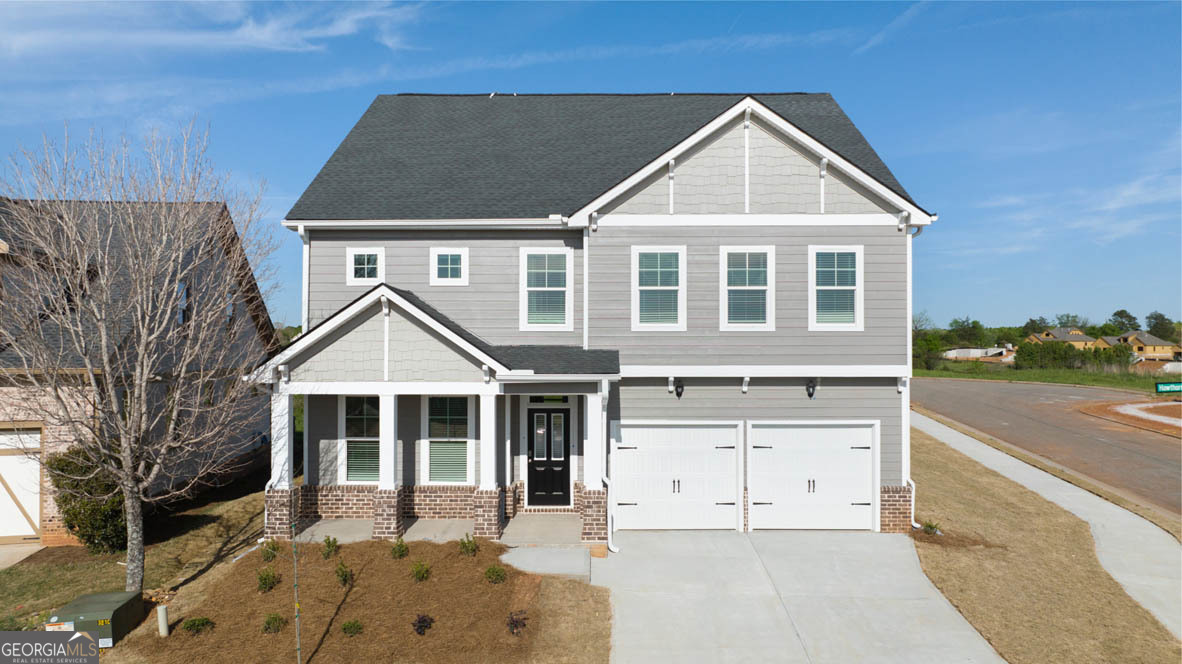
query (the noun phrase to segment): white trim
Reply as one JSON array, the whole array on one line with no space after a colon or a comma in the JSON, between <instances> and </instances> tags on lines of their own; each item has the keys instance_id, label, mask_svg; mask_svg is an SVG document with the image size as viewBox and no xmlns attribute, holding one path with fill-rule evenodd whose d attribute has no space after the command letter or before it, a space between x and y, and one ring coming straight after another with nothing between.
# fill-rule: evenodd
<instances>
[{"instance_id":1,"label":"white trim","mask_svg":"<svg viewBox=\"0 0 1182 664\"><path fill-rule=\"evenodd\" d=\"M345 431L345 403L346 395L338 395L337 404L337 480L336 485L367 485L379 486L381 482L381 465L383 461L381 453L381 399L379 395L379 437L358 437L346 438ZM377 480L371 481L347 481L347 445L350 440L364 442L376 442L379 447L379 476ZM372 394L347 395L351 397L376 396Z\"/></svg>"},{"instance_id":2,"label":"white trim","mask_svg":"<svg viewBox=\"0 0 1182 664\"><path fill-rule=\"evenodd\" d=\"M590 280L589 274L591 254L590 250L591 228L589 225L583 233L582 288L582 328L583 335L582 346L585 350L589 348L589 302Z\"/></svg>"},{"instance_id":3,"label":"white trim","mask_svg":"<svg viewBox=\"0 0 1182 664\"><path fill-rule=\"evenodd\" d=\"M437 247L431 246L429 250L429 286L468 286L470 265L469 260L469 249L465 247ZM461 276L457 278L444 278L438 277L437 257L441 254L459 254L461 258Z\"/></svg>"},{"instance_id":4,"label":"white trim","mask_svg":"<svg viewBox=\"0 0 1182 664\"><path fill-rule=\"evenodd\" d=\"M872 501L872 526L869 530L880 533L881 527L880 503L881 499L881 420L774 420L746 419L747 442L745 446L749 448L752 439L751 430L756 426L786 426L790 427L827 426L870 427L872 431L871 447L872 465L871 491ZM749 455L749 449L744 452Z\"/></svg>"},{"instance_id":5,"label":"white trim","mask_svg":"<svg viewBox=\"0 0 1182 664\"><path fill-rule=\"evenodd\" d=\"M895 215L884 213L819 214L811 213L771 214L631 214L613 213L598 217L598 225L605 227L641 227L645 226L668 227L723 226L729 227L754 226L898 226L898 219Z\"/></svg>"},{"instance_id":6,"label":"white trim","mask_svg":"<svg viewBox=\"0 0 1182 664\"><path fill-rule=\"evenodd\" d=\"M806 296L808 308L808 328L809 332L844 331L864 332L864 296L865 292L864 273L864 256L863 245L808 245L808 291ZM817 323L816 318L816 255L820 252L833 252L854 253L856 261L855 284L855 315L853 323ZM832 288L845 290L849 287L834 287Z\"/></svg>"},{"instance_id":7,"label":"white trim","mask_svg":"<svg viewBox=\"0 0 1182 664\"><path fill-rule=\"evenodd\" d=\"M552 218L538 219L516 219L368 219L346 220L292 220L284 219L281 223L284 227L293 230L301 226L311 229L353 230L402 229L457 229L472 228L514 230L520 229L547 230L566 230L573 227L582 227L567 221Z\"/></svg>"},{"instance_id":8,"label":"white trim","mask_svg":"<svg viewBox=\"0 0 1182 664\"><path fill-rule=\"evenodd\" d=\"M588 220L591 213L598 211L664 166L704 140L749 109L762 121L783 133L800 145L823 158L829 158L829 166L841 171L873 193L898 208L911 213L912 223L924 225L932 222L931 216L885 186L823 144L816 140L751 97L746 97L713 119L680 143L659 155L643 167L582 207L569 218L583 222Z\"/></svg>"},{"instance_id":9,"label":"white trim","mask_svg":"<svg viewBox=\"0 0 1182 664\"><path fill-rule=\"evenodd\" d=\"M574 256L572 247L520 247L519 255L519 331L573 331L573 268ZM527 257L532 254L560 254L566 256L565 298L564 324L541 324L528 322L528 297L527 278ZM559 290L553 288L533 290Z\"/></svg>"},{"instance_id":10,"label":"white trim","mask_svg":"<svg viewBox=\"0 0 1182 664\"><path fill-rule=\"evenodd\" d=\"M548 382L568 383L573 382L596 382L603 379L612 380L618 380L620 374L520 374L499 375L497 381L502 384L517 383Z\"/></svg>"},{"instance_id":11,"label":"white trim","mask_svg":"<svg viewBox=\"0 0 1182 664\"><path fill-rule=\"evenodd\" d=\"M316 382L310 381L283 383L274 386L275 394L342 395L356 396L361 395L379 396L393 394L431 394L440 396L459 395L501 394L500 386L495 383L487 384L480 382L434 382L330 381Z\"/></svg>"},{"instance_id":12,"label":"white trim","mask_svg":"<svg viewBox=\"0 0 1182 664\"><path fill-rule=\"evenodd\" d=\"M346 247L346 263L345 268L346 286L373 286L385 282L385 247ZM374 254L377 258L376 278L358 278L354 276L354 256L359 255L367 255Z\"/></svg>"},{"instance_id":13,"label":"white trim","mask_svg":"<svg viewBox=\"0 0 1182 664\"><path fill-rule=\"evenodd\" d=\"M687 309L688 269L686 245L632 245L631 250L630 275L631 293L631 331L638 332L687 331ZM662 253L674 252L679 255L678 272L678 322L673 324L640 323L639 312L638 257L640 253ZM646 287L646 289L671 290L673 287Z\"/></svg>"},{"instance_id":14,"label":"white trim","mask_svg":"<svg viewBox=\"0 0 1182 664\"><path fill-rule=\"evenodd\" d=\"M273 373L279 365L284 364L304 351L309 347L370 307L382 297L387 297L402 310L409 314L484 364L487 364L499 373L508 371L508 368L445 327L401 296L385 283L345 309L338 312L312 330L301 335L294 342L273 358L245 378L255 382L269 383L274 381Z\"/></svg>"},{"instance_id":15,"label":"white trim","mask_svg":"<svg viewBox=\"0 0 1182 664\"><path fill-rule=\"evenodd\" d=\"M745 112L743 127L744 131L744 213L750 213L750 118L751 112L748 108Z\"/></svg>"},{"instance_id":16,"label":"white trim","mask_svg":"<svg viewBox=\"0 0 1182 664\"><path fill-rule=\"evenodd\" d=\"M301 333L308 331L309 301L310 257L310 237L307 231L303 225L298 225L297 231L301 240L302 247L301 302Z\"/></svg>"},{"instance_id":17,"label":"white trim","mask_svg":"<svg viewBox=\"0 0 1182 664\"><path fill-rule=\"evenodd\" d=\"M907 365L884 365L622 365L620 374L622 378L656 377L663 378L671 376L686 378L707 377L733 377L737 378L750 377L824 377L895 378L908 375Z\"/></svg>"},{"instance_id":18,"label":"white trim","mask_svg":"<svg viewBox=\"0 0 1182 664\"><path fill-rule=\"evenodd\" d=\"M776 254L774 245L724 245L719 247L719 331L775 331L776 327ZM730 323L729 315L728 256L731 253L765 253L767 257L767 283L764 288L766 315L764 323ZM746 287L750 289L760 287Z\"/></svg>"},{"instance_id":19,"label":"white trim","mask_svg":"<svg viewBox=\"0 0 1182 664\"><path fill-rule=\"evenodd\" d=\"M476 413L475 403L476 397L469 395L443 394L423 394L420 398L420 434L418 445L422 458L420 471L421 475L418 485L444 486L466 486L475 485L475 442L477 438L475 427ZM430 444L431 438L428 437L428 406L430 397L456 397L461 395L467 399L468 419L468 433L467 438L463 440L467 443L466 456L466 482L443 482L430 480ZM436 440L458 442L462 439L437 439Z\"/></svg>"},{"instance_id":20,"label":"white trim","mask_svg":"<svg viewBox=\"0 0 1182 664\"><path fill-rule=\"evenodd\" d=\"M574 506L574 485L577 480L577 470L583 463L584 443L577 435L580 422L579 395L563 394L521 394L519 398L519 424L520 446L519 453L521 478L525 492L522 504L532 509L567 509ZM529 400L530 396L564 396L568 398L567 403L544 403L532 405L533 408L544 409L567 409L571 428L571 451L569 458L571 469L569 476L569 503L565 505L536 506L529 504L528 469L528 458L532 428L532 422L528 421ZM584 436L586 432L586 426L583 422Z\"/></svg>"}]
</instances>

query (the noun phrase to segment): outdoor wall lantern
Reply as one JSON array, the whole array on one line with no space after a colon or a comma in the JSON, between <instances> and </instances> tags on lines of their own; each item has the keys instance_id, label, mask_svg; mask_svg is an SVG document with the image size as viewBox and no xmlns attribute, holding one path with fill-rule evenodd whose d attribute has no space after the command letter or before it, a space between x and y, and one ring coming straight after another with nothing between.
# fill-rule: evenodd
<instances>
[{"instance_id":1,"label":"outdoor wall lantern","mask_svg":"<svg viewBox=\"0 0 1182 664\"><path fill-rule=\"evenodd\" d=\"M675 385L675 393L677 398L680 399L684 392L684 385L682 381L678 380Z\"/></svg>"},{"instance_id":2,"label":"outdoor wall lantern","mask_svg":"<svg viewBox=\"0 0 1182 664\"><path fill-rule=\"evenodd\" d=\"M815 379L809 379L806 385L806 392L809 399L811 400L815 399L815 395L817 384Z\"/></svg>"}]
</instances>

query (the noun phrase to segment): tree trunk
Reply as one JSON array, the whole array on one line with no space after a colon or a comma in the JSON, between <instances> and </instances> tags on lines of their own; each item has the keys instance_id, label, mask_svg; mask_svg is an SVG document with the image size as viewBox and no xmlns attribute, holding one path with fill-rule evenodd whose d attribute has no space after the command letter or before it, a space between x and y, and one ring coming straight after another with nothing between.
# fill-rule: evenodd
<instances>
[{"instance_id":1,"label":"tree trunk","mask_svg":"<svg viewBox=\"0 0 1182 664\"><path fill-rule=\"evenodd\" d=\"M137 490L130 490L124 487L124 505L127 533L127 553L125 591L139 591L143 589L145 567L144 534L142 506Z\"/></svg>"}]
</instances>

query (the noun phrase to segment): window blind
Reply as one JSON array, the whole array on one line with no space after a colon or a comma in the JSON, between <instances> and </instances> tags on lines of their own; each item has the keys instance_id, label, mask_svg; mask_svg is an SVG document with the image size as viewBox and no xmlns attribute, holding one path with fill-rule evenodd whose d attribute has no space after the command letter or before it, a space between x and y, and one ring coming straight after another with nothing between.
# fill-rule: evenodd
<instances>
[{"instance_id":1,"label":"window blind","mask_svg":"<svg viewBox=\"0 0 1182 664\"><path fill-rule=\"evenodd\" d=\"M467 460L467 441L429 441L429 480L435 482L454 482L461 483L467 480L466 464Z\"/></svg>"},{"instance_id":2,"label":"window blind","mask_svg":"<svg viewBox=\"0 0 1182 664\"><path fill-rule=\"evenodd\" d=\"M351 440L346 442L346 480L353 482L377 482L379 478L379 443L375 441L355 441Z\"/></svg>"}]
</instances>

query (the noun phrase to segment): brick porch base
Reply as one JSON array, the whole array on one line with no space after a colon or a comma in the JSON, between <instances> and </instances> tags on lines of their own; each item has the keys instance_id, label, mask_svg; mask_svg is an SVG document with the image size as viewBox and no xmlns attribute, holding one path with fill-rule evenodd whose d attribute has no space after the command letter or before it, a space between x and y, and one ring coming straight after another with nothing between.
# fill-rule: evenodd
<instances>
[{"instance_id":1,"label":"brick porch base","mask_svg":"<svg viewBox=\"0 0 1182 664\"><path fill-rule=\"evenodd\" d=\"M882 486L880 496L880 527L882 533L907 533L911 531L911 489L908 485L901 486Z\"/></svg>"},{"instance_id":2,"label":"brick porch base","mask_svg":"<svg viewBox=\"0 0 1182 664\"><path fill-rule=\"evenodd\" d=\"M500 538L503 531L505 521L502 517L504 510L505 494L503 489L499 488L494 490L478 490L473 493L472 498L474 517L474 528L473 533L475 537L482 537L496 540Z\"/></svg>"}]
</instances>

